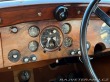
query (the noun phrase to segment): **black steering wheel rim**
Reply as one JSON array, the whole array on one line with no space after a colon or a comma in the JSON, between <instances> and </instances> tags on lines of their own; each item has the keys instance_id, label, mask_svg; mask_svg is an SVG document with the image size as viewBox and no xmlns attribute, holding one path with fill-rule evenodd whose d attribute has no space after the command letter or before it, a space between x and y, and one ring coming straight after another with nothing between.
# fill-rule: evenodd
<instances>
[{"instance_id":1,"label":"black steering wheel rim","mask_svg":"<svg viewBox=\"0 0 110 82\"><path fill-rule=\"evenodd\" d=\"M100 82L93 69L88 55L87 50L86 41L87 43L86 36L87 32L87 28L89 24L89 22L90 16L95 9L96 9L97 5L100 1L101 0L92 0L88 6L84 14L81 25L80 30L80 48L83 62L89 74L91 79L95 82Z\"/></svg>"}]
</instances>

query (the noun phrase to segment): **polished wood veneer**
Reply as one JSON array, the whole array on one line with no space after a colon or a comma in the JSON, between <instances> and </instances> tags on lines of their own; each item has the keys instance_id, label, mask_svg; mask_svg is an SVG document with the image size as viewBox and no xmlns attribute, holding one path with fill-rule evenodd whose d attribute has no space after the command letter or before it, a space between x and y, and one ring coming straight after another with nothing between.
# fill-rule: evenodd
<instances>
[{"instance_id":1,"label":"polished wood veneer","mask_svg":"<svg viewBox=\"0 0 110 82\"><path fill-rule=\"evenodd\" d=\"M32 22L22 23L14 25L12 25L18 27L19 30L18 33L15 34L10 32L10 27L12 26L3 27L5 28L0 28L0 31L2 40L3 62L4 60L3 65L3 67L9 67L11 66L23 64L22 59L25 55L26 56L30 57L30 55L35 54L37 57L37 61L47 60L52 59L57 59L66 57L70 57L72 56L68 54L69 50L78 50L80 47L79 43L80 43L79 37L80 33L80 28L81 20L70 20L62 22L58 22L54 20L50 20L52 21L40 21ZM61 48L60 52L59 50L58 50L50 52L48 52L44 53L44 49L41 47L40 40L40 35L34 38L29 36L28 31L29 27L33 26L34 25L38 26L40 30L40 34L41 32L45 27L53 25L58 27L61 31L61 28L64 23L68 23L70 24L72 29L70 33L68 34L63 34L64 38L67 37L71 37L73 39L73 43L71 44L74 44L70 47L65 47L62 43ZM89 55L93 55L94 53L94 49L96 44L100 42L104 43L107 49L108 48L110 47L107 43L103 42L100 36L100 33L101 25L104 23L100 20L90 20L90 23L88 27L87 38L87 39L90 43L91 47L88 52ZM20 51L21 55L21 57L19 61L15 63L11 62L8 58L8 54L11 50L15 49L16 49ZM28 45L30 41L34 41L33 40L37 41L39 44L38 50L34 52L32 52L28 49ZM73 56L80 56L77 54L75 55Z\"/></svg>"},{"instance_id":2,"label":"polished wood veneer","mask_svg":"<svg viewBox=\"0 0 110 82\"><path fill-rule=\"evenodd\" d=\"M0 9L0 21L1 19L0 26L1 27L0 30L1 35L0 38L0 65L1 63L0 68L13 66L23 64L22 62L22 58L25 56L31 56L29 55L34 54L38 57L37 61L47 60L52 59L57 59L66 57L70 57L70 55L68 55L68 51L72 49L78 49L80 48L79 43L80 39L79 41L80 29L81 19L88 4L73 4L69 3L67 4L53 4L47 5L49 4L42 5L44 4L40 5L22 6L18 7L4 8ZM39 27L40 28L40 32L46 27L52 25L54 25L61 29L61 27L64 23L68 23L71 25L72 29L70 33L68 34L64 34L64 38L69 36L70 37L73 39L73 44L72 46L68 48L64 47L64 45L61 46L61 51L55 50L57 51L43 53L45 52L42 51L44 51L40 44L38 49L36 52L32 52L28 49L28 45L30 41L36 40L39 44L40 42L40 33L39 36L35 38L29 36L28 31L29 27L33 25L35 25ZM100 30L101 26L103 23L101 20L97 19L97 18L93 13L91 17L92 18L95 20L91 20L89 25L87 38L91 45L91 47L89 51L88 52L89 55L93 55L95 46L97 43L101 42L105 44L106 48L108 48L110 47L107 43L103 42L100 36ZM67 20L60 22L55 20L53 13L56 7L61 6L59 5L63 5L67 7L68 7L68 14L69 12L68 18ZM20 51L21 55L21 59L18 62L14 63L10 62L8 59L8 54L12 49L16 49ZM110 8L109 4L99 4L100 8L105 11L109 16L110 14ZM18 33L15 34L10 32L10 27L13 26L17 26L19 30ZM75 55L78 56L80 55Z\"/></svg>"},{"instance_id":3,"label":"polished wood veneer","mask_svg":"<svg viewBox=\"0 0 110 82\"><path fill-rule=\"evenodd\" d=\"M0 68L3 68L3 57L2 48L2 44L1 33L0 36Z\"/></svg>"},{"instance_id":4,"label":"polished wood veneer","mask_svg":"<svg viewBox=\"0 0 110 82\"><path fill-rule=\"evenodd\" d=\"M69 3L71 4L52 4L38 5L22 6L18 7L4 8L0 9L0 18L1 22L0 23L0 27L4 26L11 25L24 22L33 21L44 20L48 20L55 19L53 13L56 7L61 6L59 5L63 5L67 7L68 9L68 18L82 18L83 15L86 8L88 4L80 4L74 3L76 4ZM110 15L110 4L100 4L99 7L100 5L101 9L105 10L103 11ZM94 18L96 18L96 16L94 15L91 16Z\"/></svg>"}]
</instances>

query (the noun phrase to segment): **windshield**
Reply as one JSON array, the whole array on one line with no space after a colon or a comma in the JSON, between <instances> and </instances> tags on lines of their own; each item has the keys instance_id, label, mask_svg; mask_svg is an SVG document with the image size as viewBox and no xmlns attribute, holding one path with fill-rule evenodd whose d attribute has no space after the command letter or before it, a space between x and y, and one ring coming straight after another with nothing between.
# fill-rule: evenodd
<instances>
[{"instance_id":1,"label":"windshield","mask_svg":"<svg viewBox=\"0 0 110 82\"><path fill-rule=\"evenodd\" d=\"M0 0L0 8L10 7L19 6L23 6L21 5L25 6L23 5L29 5L42 4L49 4L53 3L51 4L56 3L88 3L92 0ZM101 3L110 3L110 0L101 0L100 4Z\"/></svg>"},{"instance_id":2,"label":"windshield","mask_svg":"<svg viewBox=\"0 0 110 82\"><path fill-rule=\"evenodd\" d=\"M7 1L21 1L19 0L0 0L0 2Z\"/></svg>"}]
</instances>

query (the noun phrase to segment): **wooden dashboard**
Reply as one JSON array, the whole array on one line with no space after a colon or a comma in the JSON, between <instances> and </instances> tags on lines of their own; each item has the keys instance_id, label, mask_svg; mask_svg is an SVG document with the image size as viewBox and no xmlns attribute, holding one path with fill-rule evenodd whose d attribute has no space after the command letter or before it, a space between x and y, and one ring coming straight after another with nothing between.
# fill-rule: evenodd
<instances>
[{"instance_id":1,"label":"wooden dashboard","mask_svg":"<svg viewBox=\"0 0 110 82\"><path fill-rule=\"evenodd\" d=\"M4 8L0 9L0 68L8 67L29 63L34 61L29 60L28 62L23 62L23 58L26 57L30 58L33 55L33 53L36 58L36 63L39 61L53 59L57 59L67 57L80 56L80 44L79 46L80 40L79 41L80 35L80 31L81 19L85 10L85 9L87 6L87 4L53 4L49 5L41 5L23 6L18 7ZM109 48L110 46L105 42L101 39L100 32L103 21L99 20L94 14L90 17L92 18L90 21L89 27L88 29L87 38L90 48L88 49L88 53L89 55L93 55L94 53L94 49L97 43L104 43L106 48ZM46 28L50 27L53 26L57 28L61 37L61 43L59 47L55 50L51 51L45 51L41 44L41 37L43 32ZM68 16L67 20L63 21L59 21L55 20L53 13L56 7L60 6L61 5L66 6L68 9ZM20 53L19 60L15 61L14 60L10 61L10 54L9 56L11 50L16 50ZM39 31L38 35L35 37L31 37L29 34L29 28L33 26L34 26L38 27ZM110 14L110 8L108 5L110 4L99 4L100 8L102 8L109 16ZM36 50L35 51L31 51L29 48L29 44L31 41L35 41L39 44L36 45L38 46ZM62 26L65 24L69 24L69 25L71 29L69 33L63 33ZM69 37L73 40L69 40L71 43L71 45L65 47L64 41L66 40L64 39ZM17 32L13 33L15 32L12 32L12 27L16 27L15 31L17 30ZM73 53L71 56L70 52L75 50L76 54ZM15 55L16 58L16 54L18 54L17 52Z\"/></svg>"}]
</instances>

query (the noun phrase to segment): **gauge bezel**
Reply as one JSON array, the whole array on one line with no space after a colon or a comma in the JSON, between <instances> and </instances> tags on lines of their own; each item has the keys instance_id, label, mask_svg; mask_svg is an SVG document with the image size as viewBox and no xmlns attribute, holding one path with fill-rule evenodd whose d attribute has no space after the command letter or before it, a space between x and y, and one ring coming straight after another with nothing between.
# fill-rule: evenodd
<instances>
[{"instance_id":1,"label":"gauge bezel","mask_svg":"<svg viewBox=\"0 0 110 82\"><path fill-rule=\"evenodd\" d=\"M39 41L40 39L40 44L41 46L44 50L45 51L51 52L56 50L60 48L63 43L64 36L62 30L61 31L60 27L53 25L48 25L50 26L46 26L41 32L40 34L40 38ZM52 28L56 28L59 32L61 39L61 41L57 48L53 49L44 48L43 43L42 45L41 38L42 34L45 30L46 29L51 29Z\"/></svg>"},{"instance_id":2,"label":"gauge bezel","mask_svg":"<svg viewBox=\"0 0 110 82\"><path fill-rule=\"evenodd\" d=\"M68 36L69 37L65 37L63 43L64 47L68 48L72 46L73 44L73 39L72 38ZM67 38L71 39L72 43L70 46L65 46L65 39Z\"/></svg>"},{"instance_id":3,"label":"gauge bezel","mask_svg":"<svg viewBox=\"0 0 110 82\"><path fill-rule=\"evenodd\" d=\"M30 41L28 45L28 49L32 52L33 52L37 51L39 47L39 43L35 40L31 40L33 41ZM36 42L37 43L37 47L36 50L32 51L30 50L29 45L31 42Z\"/></svg>"},{"instance_id":4,"label":"gauge bezel","mask_svg":"<svg viewBox=\"0 0 110 82\"><path fill-rule=\"evenodd\" d=\"M110 40L109 42L110 39L109 37L110 35L110 31L108 34L108 32L110 29L110 27L105 23L103 23L100 30L100 37L103 42L107 44L110 44ZM104 38L102 38L103 31L106 31L103 33L107 33L108 35Z\"/></svg>"},{"instance_id":5,"label":"gauge bezel","mask_svg":"<svg viewBox=\"0 0 110 82\"><path fill-rule=\"evenodd\" d=\"M15 63L19 61L21 57L21 55L20 51L16 49L11 49L13 50L10 50L8 54L8 58L11 62ZM12 60L12 54L13 56L12 51L16 52L17 54L15 55L19 56L15 59L13 58Z\"/></svg>"},{"instance_id":6,"label":"gauge bezel","mask_svg":"<svg viewBox=\"0 0 110 82\"><path fill-rule=\"evenodd\" d=\"M40 32L40 28L38 26L34 25L33 25L29 27L28 32L29 36L34 38L38 36L39 36ZM29 30L33 27L38 28L39 32L36 36L31 36Z\"/></svg>"},{"instance_id":7,"label":"gauge bezel","mask_svg":"<svg viewBox=\"0 0 110 82\"><path fill-rule=\"evenodd\" d=\"M72 28L72 26L68 23L63 23L61 27L61 29L64 34L69 34L71 32ZM69 31L66 33L64 33L64 32L62 28L64 24L67 24L69 27Z\"/></svg>"}]
</instances>

